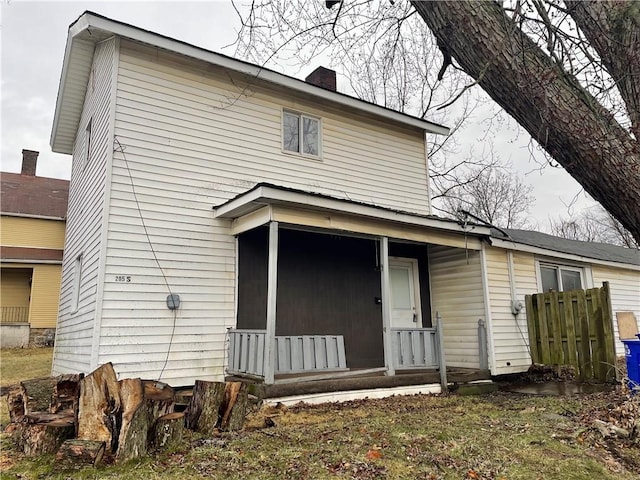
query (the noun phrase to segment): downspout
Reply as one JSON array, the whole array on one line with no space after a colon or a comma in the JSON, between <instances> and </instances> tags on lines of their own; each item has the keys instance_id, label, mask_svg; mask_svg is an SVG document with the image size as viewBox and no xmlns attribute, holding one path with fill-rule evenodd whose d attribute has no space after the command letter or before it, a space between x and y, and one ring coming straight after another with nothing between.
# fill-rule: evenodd
<instances>
[{"instance_id":1,"label":"downspout","mask_svg":"<svg viewBox=\"0 0 640 480\"><path fill-rule=\"evenodd\" d=\"M480 260L484 303L485 309L485 321L487 340L488 367L492 375L496 374L495 370L496 366L492 316L491 308L489 282L487 269L486 246L485 242L481 241Z\"/></svg>"}]
</instances>

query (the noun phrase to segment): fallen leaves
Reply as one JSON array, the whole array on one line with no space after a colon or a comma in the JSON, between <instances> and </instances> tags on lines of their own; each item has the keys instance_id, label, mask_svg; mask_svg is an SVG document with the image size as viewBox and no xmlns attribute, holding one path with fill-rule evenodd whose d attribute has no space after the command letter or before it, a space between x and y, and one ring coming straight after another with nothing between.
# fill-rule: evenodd
<instances>
[{"instance_id":1,"label":"fallen leaves","mask_svg":"<svg viewBox=\"0 0 640 480\"><path fill-rule=\"evenodd\" d=\"M369 460L376 460L382 458L383 455L381 450L380 447L375 447L375 446L369 450L366 454L366 458Z\"/></svg>"}]
</instances>

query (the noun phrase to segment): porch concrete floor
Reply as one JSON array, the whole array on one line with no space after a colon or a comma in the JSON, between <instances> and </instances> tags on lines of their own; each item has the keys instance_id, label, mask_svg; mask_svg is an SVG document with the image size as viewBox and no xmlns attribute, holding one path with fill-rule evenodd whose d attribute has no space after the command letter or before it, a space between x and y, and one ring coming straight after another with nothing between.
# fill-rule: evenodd
<instances>
[{"instance_id":1,"label":"porch concrete floor","mask_svg":"<svg viewBox=\"0 0 640 480\"><path fill-rule=\"evenodd\" d=\"M352 370L353 376L313 380L314 374L293 374L276 376L276 380L287 379L287 383L276 383L272 385L267 385L235 376L227 377L226 381L248 381L252 383L250 388L253 394L260 398L270 398L329 392L396 387L436 383L440 383L440 373L434 369L396 371L395 376L388 376L381 372L366 373L358 376L357 370ZM449 383L457 384L492 378L489 371L463 368L447 368L447 378ZM295 378L301 378L300 382L290 381Z\"/></svg>"}]
</instances>

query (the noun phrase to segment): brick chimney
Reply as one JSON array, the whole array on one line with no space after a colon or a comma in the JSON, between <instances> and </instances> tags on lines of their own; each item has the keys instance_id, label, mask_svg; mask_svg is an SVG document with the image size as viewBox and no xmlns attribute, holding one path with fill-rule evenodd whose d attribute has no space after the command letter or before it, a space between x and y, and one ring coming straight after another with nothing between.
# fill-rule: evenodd
<instances>
[{"instance_id":1,"label":"brick chimney","mask_svg":"<svg viewBox=\"0 0 640 480\"><path fill-rule=\"evenodd\" d=\"M37 159L40 152L24 149L22 151L23 158L22 161L22 168L21 175L36 176Z\"/></svg>"},{"instance_id":2,"label":"brick chimney","mask_svg":"<svg viewBox=\"0 0 640 480\"><path fill-rule=\"evenodd\" d=\"M336 91L336 71L320 66L314 70L311 74L306 77L305 81L310 84L333 91Z\"/></svg>"}]
</instances>

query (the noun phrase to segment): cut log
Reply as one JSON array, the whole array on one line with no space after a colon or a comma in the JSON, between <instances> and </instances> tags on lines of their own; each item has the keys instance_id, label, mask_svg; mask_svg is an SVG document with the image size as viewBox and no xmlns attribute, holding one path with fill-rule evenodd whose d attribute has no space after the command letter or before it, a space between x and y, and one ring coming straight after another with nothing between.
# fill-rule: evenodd
<instances>
[{"instance_id":1,"label":"cut log","mask_svg":"<svg viewBox=\"0 0 640 480\"><path fill-rule=\"evenodd\" d=\"M225 383L204 381L197 380L195 383L193 396L186 412L186 427L204 434L212 435L215 433L219 418L219 410L224 398L225 387Z\"/></svg>"},{"instance_id":2,"label":"cut log","mask_svg":"<svg viewBox=\"0 0 640 480\"><path fill-rule=\"evenodd\" d=\"M74 437L75 429L73 422L62 420L52 420L52 421L41 423L20 423L17 428L14 434L20 449L28 456L35 456L43 454L51 454L57 452L63 442Z\"/></svg>"},{"instance_id":3,"label":"cut log","mask_svg":"<svg viewBox=\"0 0 640 480\"><path fill-rule=\"evenodd\" d=\"M72 468L80 466L97 466L102 460L105 450L105 442L98 441L71 439L64 442L60 447L56 455L56 460L62 468Z\"/></svg>"},{"instance_id":4,"label":"cut log","mask_svg":"<svg viewBox=\"0 0 640 480\"><path fill-rule=\"evenodd\" d=\"M7 401L9 416L11 422L17 422L25 413L24 401L21 387L18 385L12 387L9 391L7 397Z\"/></svg>"},{"instance_id":5,"label":"cut log","mask_svg":"<svg viewBox=\"0 0 640 480\"><path fill-rule=\"evenodd\" d=\"M157 419L151 434L150 433L152 447L156 449L166 449L171 448L180 444L182 440L183 436L185 420L185 414L182 412L172 412Z\"/></svg>"},{"instance_id":6,"label":"cut log","mask_svg":"<svg viewBox=\"0 0 640 480\"><path fill-rule=\"evenodd\" d=\"M75 420L73 414L67 411L62 413L36 412L30 413L23 416L21 420L22 423L33 424L40 424L44 423L55 422L58 424L75 425Z\"/></svg>"},{"instance_id":7,"label":"cut log","mask_svg":"<svg viewBox=\"0 0 640 480\"><path fill-rule=\"evenodd\" d=\"M225 387L224 400L221 406L220 413L221 411L220 429L224 431L234 431L241 430L244 424L248 399L248 395L247 384L242 382L228 382Z\"/></svg>"},{"instance_id":8,"label":"cut log","mask_svg":"<svg viewBox=\"0 0 640 480\"><path fill-rule=\"evenodd\" d=\"M24 410L25 414L36 412L46 412L50 411L55 383L55 379L52 377L33 379L20 382L20 386L24 403Z\"/></svg>"},{"instance_id":9,"label":"cut log","mask_svg":"<svg viewBox=\"0 0 640 480\"><path fill-rule=\"evenodd\" d=\"M55 377L55 382L50 411L53 413L57 413L70 410L77 415L78 403L80 390L79 383L85 375L83 374L65 374Z\"/></svg>"},{"instance_id":10,"label":"cut log","mask_svg":"<svg viewBox=\"0 0 640 480\"><path fill-rule=\"evenodd\" d=\"M175 404L174 411L183 412L187 409L193 395L193 388L188 390L180 390L175 392Z\"/></svg>"},{"instance_id":11,"label":"cut log","mask_svg":"<svg viewBox=\"0 0 640 480\"><path fill-rule=\"evenodd\" d=\"M144 393L146 401L146 407L148 414L148 424L151 428L156 420L161 417L174 411L175 405L175 392L173 388L164 383L150 380L143 380L144 389Z\"/></svg>"},{"instance_id":12,"label":"cut log","mask_svg":"<svg viewBox=\"0 0 640 480\"><path fill-rule=\"evenodd\" d=\"M118 421L120 405L119 387L114 369L111 363L106 363L80 381L80 394L78 408L78 439L104 441L106 452L115 452L117 446L118 432Z\"/></svg>"},{"instance_id":13,"label":"cut log","mask_svg":"<svg viewBox=\"0 0 640 480\"><path fill-rule=\"evenodd\" d=\"M146 455L149 422L145 399L145 389L141 379L124 379L119 382L119 392L121 401L122 413L122 421L118 441L118 445L115 459L118 463L123 462Z\"/></svg>"}]
</instances>

